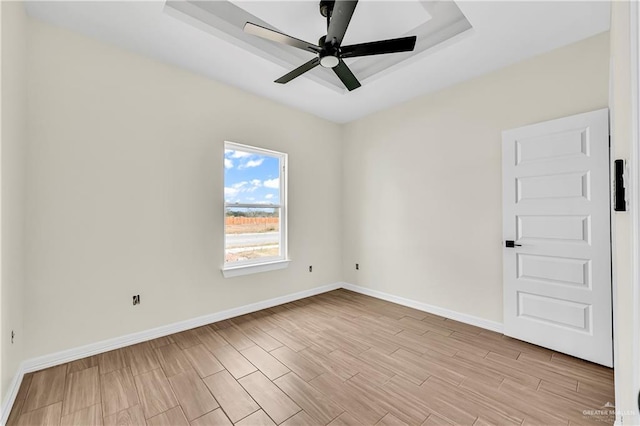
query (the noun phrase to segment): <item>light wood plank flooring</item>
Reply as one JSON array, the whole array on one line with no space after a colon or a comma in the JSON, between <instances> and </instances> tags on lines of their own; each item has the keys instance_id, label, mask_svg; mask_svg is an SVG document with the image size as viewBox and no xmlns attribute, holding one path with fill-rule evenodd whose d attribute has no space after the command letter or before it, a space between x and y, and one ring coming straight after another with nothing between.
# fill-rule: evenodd
<instances>
[{"instance_id":1,"label":"light wood plank flooring","mask_svg":"<svg viewBox=\"0 0 640 426\"><path fill-rule=\"evenodd\" d=\"M613 423L614 417L605 413L614 402L612 370L475 327L344 290L343 289L25 375L7 425L261 425L489 425L564 425Z\"/></svg>"}]
</instances>

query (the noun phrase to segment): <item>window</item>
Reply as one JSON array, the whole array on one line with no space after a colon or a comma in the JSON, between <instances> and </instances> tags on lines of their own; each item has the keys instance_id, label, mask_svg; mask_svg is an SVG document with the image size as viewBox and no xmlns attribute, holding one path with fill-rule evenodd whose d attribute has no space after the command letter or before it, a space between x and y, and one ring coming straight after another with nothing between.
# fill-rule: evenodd
<instances>
[{"instance_id":1,"label":"window","mask_svg":"<svg viewBox=\"0 0 640 426\"><path fill-rule=\"evenodd\" d=\"M287 266L286 209L286 172L287 154L234 143L226 141L224 156L224 205L225 255L223 272L226 277L283 268Z\"/></svg>"}]
</instances>

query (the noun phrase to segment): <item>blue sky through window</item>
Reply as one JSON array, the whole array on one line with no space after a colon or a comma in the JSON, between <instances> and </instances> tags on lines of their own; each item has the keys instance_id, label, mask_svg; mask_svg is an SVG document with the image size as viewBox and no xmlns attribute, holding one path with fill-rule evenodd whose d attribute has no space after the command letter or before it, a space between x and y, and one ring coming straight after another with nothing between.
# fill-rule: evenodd
<instances>
[{"instance_id":1,"label":"blue sky through window","mask_svg":"<svg viewBox=\"0 0 640 426\"><path fill-rule=\"evenodd\" d=\"M279 181L279 161L277 157L238 150L225 149L224 164L225 169L224 178L224 190L225 202L230 203L265 204L280 204Z\"/></svg>"}]
</instances>

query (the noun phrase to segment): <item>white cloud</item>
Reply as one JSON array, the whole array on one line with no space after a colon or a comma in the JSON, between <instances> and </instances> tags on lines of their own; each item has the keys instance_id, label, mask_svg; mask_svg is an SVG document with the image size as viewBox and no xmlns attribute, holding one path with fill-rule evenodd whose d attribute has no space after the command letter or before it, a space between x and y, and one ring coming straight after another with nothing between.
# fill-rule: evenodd
<instances>
[{"instance_id":1,"label":"white cloud","mask_svg":"<svg viewBox=\"0 0 640 426\"><path fill-rule=\"evenodd\" d=\"M230 156L230 158L232 158L236 159L248 157L252 155L251 153L241 151L229 150Z\"/></svg>"},{"instance_id":2,"label":"white cloud","mask_svg":"<svg viewBox=\"0 0 640 426\"><path fill-rule=\"evenodd\" d=\"M226 169L234 168L233 167L233 162L229 159L225 158L224 161L224 165Z\"/></svg>"},{"instance_id":3,"label":"white cloud","mask_svg":"<svg viewBox=\"0 0 640 426\"><path fill-rule=\"evenodd\" d=\"M273 189L279 189L279 178L273 178L275 179L265 180L263 183L264 187L270 188Z\"/></svg>"},{"instance_id":4,"label":"white cloud","mask_svg":"<svg viewBox=\"0 0 640 426\"><path fill-rule=\"evenodd\" d=\"M274 196L274 194L266 194L265 197L265 199L272 199Z\"/></svg>"},{"instance_id":5,"label":"white cloud","mask_svg":"<svg viewBox=\"0 0 640 426\"><path fill-rule=\"evenodd\" d=\"M246 181L242 181L234 184L230 187L225 187L224 190L225 197L234 197L240 193L240 192L244 192L248 189L244 188L249 183Z\"/></svg>"},{"instance_id":6,"label":"white cloud","mask_svg":"<svg viewBox=\"0 0 640 426\"><path fill-rule=\"evenodd\" d=\"M249 193L253 192L261 186L262 182L258 179L255 179L251 181L244 181L238 182L234 184L229 187L224 187L224 192L226 201L229 202L230 199L235 197L242 193ZM254 198L247 198L247 200L251 200Z\"/></svg>"},{"instance_id":7,"label":"white cloud","mask_svg":"<svg viewBox=\"0 0 640 426\"><path fill-rule=\"evenodd\" d=\"M224 193L225 197L234 197L238 194L240 190L237 188L229 187L225 187L224 189Z\"/></svg>"},{"instance_id":8,"label":"white cloud","mask_svg":"<svg viewBox=\"0 0 640 426\"><path fill-rule=\"evenodd\" d=\"M244 190L248 192L253 192L262 186L262 181L258 179L254 179L249 182L250 185L252 185Z\"/></svg>"},{"instance_id":9,"label":"white cloud","mask_svg":"<svg viewBox=\"0 0 640 426\"><path fill-rule=\"evenodd\" d=\"M264 159L265 158L258 158L260 159L253 160L249 160L245 163L240 166L239 168L241 169L257 167L261 165L263 163Z\"/></svg>"}]
</instances>

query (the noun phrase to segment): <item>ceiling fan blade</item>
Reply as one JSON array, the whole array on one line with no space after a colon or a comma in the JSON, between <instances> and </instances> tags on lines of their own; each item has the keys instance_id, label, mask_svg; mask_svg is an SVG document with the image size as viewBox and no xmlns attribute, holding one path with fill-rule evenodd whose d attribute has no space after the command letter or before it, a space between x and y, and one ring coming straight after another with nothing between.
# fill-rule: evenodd
<instances>
[{"instance_id":1,"label":"ceiling fan blade","mask_svg":"<svg viewBox=\"0 0 640 426\"><path fill-rule=\"evenodd\" d=\"M310 70L314 68L320 64L319 58L315 58L297 68L285 75L274 81L277 83L285 84L297 77Z\"/></svg>"},{"instance_id":2,"label":"ceiling fan blade","mask_svg":"<svg viewBox=\"0 0 640 426\"><path fill-rule=\"evenodd\" d=\"M244 32L253 35L258 36L273 41L315 53L319 53L320 48L317 46L307 42L287 35L274 30L269 29L249 22L247 22L244 27Z\"/></svg>"},{"instance_id":3,"label":"ceiling fan blade","mask_svg":"<svg viewBox=\"0 0 640 426\"><path fill-rule=\"evenodd\" d=\"M349 91L351 91L361 86L360 82L359 82L355 76L348 67L344 61L340 60L338 65L332 69L340 79Z\"/></svg>"},{"instance_id":4,"label":"ceiling fan blade","mask_svg":"<svg viewBox=\"0 0 640 426\"><path fill-rule=\"evenodd\" d=\"M357 4L357 0L336 0L331 16L330 22L326 38L326 41L329 42L334 39L338 45L341 43L353 14Z\"/></svg>"},{"instance_id":5,"label":"ceiling fan blade","mask_svg":"<svg viewBox=\"0 0 640 426\"><path fill-rule=\"evenodd\" d=\"M352 45L341 47L341 57L346 58L392 53L411 51L414 49L416 41L416 36L378 41Z\"/></svg>"}]
</instances>

